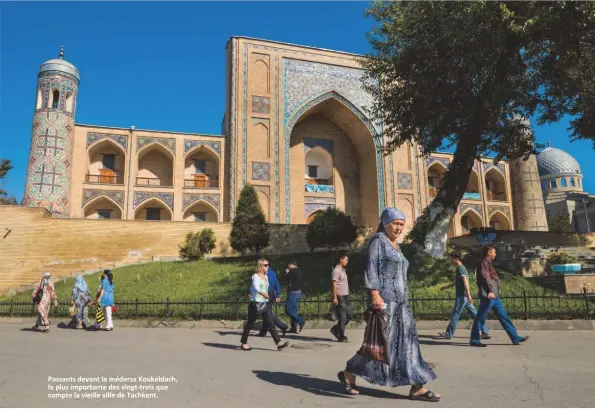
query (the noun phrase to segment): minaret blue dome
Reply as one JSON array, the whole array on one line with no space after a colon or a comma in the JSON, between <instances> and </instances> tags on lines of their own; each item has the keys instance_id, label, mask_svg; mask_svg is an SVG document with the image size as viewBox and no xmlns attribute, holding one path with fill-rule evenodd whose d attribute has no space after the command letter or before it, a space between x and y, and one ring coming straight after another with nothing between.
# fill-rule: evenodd
<instances>
[{"instance_id":1,"label":"minaret blue dome","mask_svg":"<svg viewBox=\"0 0 595 409\"><path fill-rule=\"evenodd\" d=\"M559 175L583 175L579 164L576 159L566 152L557 148L552 147L550 142L548 140L548 144L547 148L540 152L537 156L537 164L540 177Z\"/></svg>"},{"instance_id":2,"label":"minaret blue dome","mask_svg":"<svg viewBox=\"0 0 595 409\"><path fill-rule=\"evenodd\" d=\"M65 73L70 75L74 77L78 81L80 81L80 75L78 69L71 63L65 60L64 59L64 47L61 47L60 51L59 58L52 59L45 62L41 64L39 74L40 75L45 72L52 71L56 71Z\"/></svg>"}]
</instances>

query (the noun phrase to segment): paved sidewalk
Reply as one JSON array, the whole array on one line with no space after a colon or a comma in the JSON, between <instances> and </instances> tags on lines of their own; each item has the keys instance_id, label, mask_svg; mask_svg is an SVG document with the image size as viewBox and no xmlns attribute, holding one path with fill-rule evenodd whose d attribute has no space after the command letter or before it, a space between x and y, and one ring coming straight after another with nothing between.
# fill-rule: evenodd
<instances>
[{"instance_id":1,"label":"paved sidewalk","mask_svg":"<svg viewBox=\"0 0 595 409\"><path fill-rule=\"evenodd\" d=\"M270 337L264 339L254 336L249 340L254 349L251 353L238 350L240 330L219 330L175 328L117 328L112 332L89 332L55 328L45 334L30 331L30 323L0 324L0 406L19 407L412 407L592 407L595 394L595 331L522 331L532 339L520 346L512 346L503 331L494 331L488 348L471 348L467 346L469 332L461 329L451 341L434 338L436 331L420 330L423 356L434 365L438 379L429 386L444 397L438 405L413 402L406 399L408 388L377 388L360 381L362 395L358 397L344 396L335 375L359 346L364 331L350 330L351 343L341 344L332 341L328 330L306 330L300 335L288 336L294 346L277 353ZM47 393L72 394L71 386L79 388L79 398L49 399ZM117 385L120 390L82 391L84 387L107 388L110 384ZM176 383L169 379L142 379L142 377L175 377ZM113 399L101 399L102 393L113 393ZM64 385L71 390L56 391L57 385ZM103 382L100 377L119 378ZM48 392L48 383L55 388ZM125 380L120 377L137 378Z\"/></svg>"}]
</instances>

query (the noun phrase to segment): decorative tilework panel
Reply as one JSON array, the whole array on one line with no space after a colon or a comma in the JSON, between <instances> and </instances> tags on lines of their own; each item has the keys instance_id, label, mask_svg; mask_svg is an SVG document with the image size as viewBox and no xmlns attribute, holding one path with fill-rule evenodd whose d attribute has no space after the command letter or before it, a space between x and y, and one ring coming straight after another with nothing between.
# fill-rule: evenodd
<instances>
[{"instance_id":1,"label":"decorative tilework panel","mask_svg":"<svg viewBox=\"0 0 595 409\"><path fill-rule=\"evenodd\" d=\"M508 218L509 222L511 221L510 210L508 207L502 206L490 206L488 207L489 213L489 217L491 218L495 212L499 211L503 214Z\"/></svg>"},{"instance_id":2,"label":"decorative tilework panel","mask_svg":"<svg viewBox=\"0 0 595 409\"><path fill-rule=\"evenodd\" d=\"M319 185L305 184L305 190L306 192L317 193L334 193L334 186L332 185Z\"/></svg>"},{"instance_id":3,"label":"decorative tilework panel","mask_svg":"<svg viewBox=\"0 0 595 409\"><path fill-rule=\"evenodd\" d=\"M312 148L317 147L321 147L323 148L332 155L333 155L333 141L331 140L324 139L308 138L304 138L304 150L307 151Z\"/></svg>"},{"instance_id":4,"label":"decorative tilework panel","mask_svg":"<svg viewBox=\"0 0 595 409\"><path fill-rule=\"evenodd\" d=\"M318 96L333 91L341 95L350 101L361 111L366 113L366 117L371 118L367 111L372 107L373 101L372 96L362 89L362 81L364 70L314 62L283 58L283 86L284 104L283 117L286 127L291 116L302 106ZM376 132L380 132L379 122L375 126Z\"/></svg>"},{"instance_id":5,"label":"decorative tilework panel","mask_svg":"<svg viewBox=\"0 0 595 409\"><path fill-rule=\"evenodd\" d=\"M83 189L83 202L81 207L83 207L89 202L96 198L101 196L105 196L111 199L123 208L124 191L107 190L87 189Z\"/></svg>"},{"instance_id":6,"label":"decorative tilework panel","mask_svg":"<svg viewBox=\"0 0 595 409\"><path fill-rule=\"evenodd\" d=\"M468 204L464 203L466 204L461 204L459 209L461 214L462 214L468 209L472 209L476 211L479 215L483 216L483 209L481 205L475 204Z\"/></svg>"},{"instance_id":7,"label":"decorative tilework panel","mask_svg":"<svg viewBox=\"0 0 595 409\"><path fill-rule=\"evenodd\" d=\"M490 169L495 167L496 168L504 175L505 175L505 165L501 163L495 164L492 162L488 163L484 163L484 174L488 172Z\"/></svg>"},{"instance_id":8,"label":"decorative tilework panel","mask_svg":"<svg viewBox=\"0 0 595 409\"><path fill-rule=\"evenodd\" d=\"M270 98L268 97L254 96L252 98L252 112L255 113L261 113L268 114L270 111Z\"/></svg>"},{"instance_id":9,"label":"decorative tilework panel","mask_svg":"<svg viewBox=\"0 0 595 409\"><path fill-rule=\"evenodd\" d=\"M280 186L279 151L279 81L278 64L279 58L276 54L274 57L273 69L274 83L273 93L274 103L273 110L274 108L274 124L273 128L274 152L274 206L275 222L280 223Z\"/></svg>"},{"instance_id":10,"label":"decorative tilework panel","mask_svg":"<svg viewBox=\"0 0 595 409\"><path fill-rule=\"evenodd\" d=\"M220 203L220 195L216 194L183 194L183 207L185 211L190 205L195 203L200 200L202 200L212 205L216 208L219 213L220 209L219 207Z\"/></svg>"},{"instance_id":11,"label":"decorative tilework panel","mask_svg":"<svg viewBox=\"0 0 595 409\"><path fill-rule=\"evenodd\" d=\"M97 142L106 139L112 140L113 141L124 149L124 151L127 151L128 137L125 135L111 134L91 132L87 132L87 148Z\"/></svg>"},{"instance_id":12,"label":"decorative tilework panel","mask_svg":"<svg viewBox=\"0 0 595 409\"><path fill-rule=\"evenodd\" d=\"M160 199L163 202L173 211L174 201L174 197L173 193L157 192L138 192L137 190L134 194L133 208L137 208L140 204L149 199L154 198Z\"/></svg>"},{"instance_id":13,"label":"decorative tilework panel","mask_svg":"<svg viewBox=\"0 0 595 409\"><path fill-rule=\"evenodd\" d=\"M252 180L256 180L269 181L270 179L270 164L263 162L252 162Z\"/></svg>"},{"instance_id":14,"label":"decorative tilework panel","mask_svg":"<svg viewBox=\"0 0 595 409\"><path fill-rule=\"evenodd\" d=\"M465 192L463 196L463 199L476 200L481 200L481 196L480 193Z\"/></svg>"},{"instance_id":15,"label":"decorative tilework panel","mask_svg":"<svg viewBox=\"0 0 595 409\"><path fill-rule=\"evenodd\" d=\"M430 156L431 157L426 158L426 169L430 167L432 165L437 162L443 164L447 169L450 163L450 159Z\"/></svg>"},{"instance_id":16,"label":"decorative tilework panel","mask_svg":"<svg viewBox=\"0 0 595 409\"><path fill-rule=\"evenodd\" d=\"M137 140L137 152L144 147L153 143L158 143L165 147L175 156L175 152L176 140L173 138L165 138L143 137L139 137Z\"/></svg>"},{"instance_id":17,"label":"decorative tilework panel","mask_svg":"<svg viewBox=\"0 0 595 409\"><path fill-rule=\"evenodd\" d=\"M186 140L188 139L184 140L184 154L186 154L192 149L197 146L206 146L210 148L214 151L219 155L221 154L221 143L219 142L212 141L190 140Z\"/></svg>"},{"instance_id":18,"label":"decorative tilework panel","mask_svg":"<svg viewBox=\"0 0 595 409\"><path fill-rule=\"evenodd\" d=\"M316 211L321 210L325 210L328 208L334 208L335 206L336 205L332 204L312 203L308 203L304 205L304 215L306 219L309 215L310 215Z\"/></svg>"},{"instance_id":19,"label":"decorative tilework panel","mask_svg":"<svg viewBox=\"0 0 595 409\"><path fill-rule=\"evenodd\" d=\"M229 210L230 218L232 221L235 215L236 193L237 189L236 182L236 165L238 160L238 156L236 150L236 141L238 137L238 134L236 126L237 114L236 110L237 104L236 100L237 96L237 73L237 53L236 40L231 39L232 57L231 70L232 76L231 83L231 105L230 132L228 136L229 144L229 161L228 166L230 167L229 204Z\"/></svg>"},{"instance_id":20,"label":"decorative tilework panel","mask_svg":"<svg viewBox=\"0 0 595 409\"><path fill-rule=\"evenodd\" d=\"M413 188L412 183L412 175L408 173L402 173L398 172L397 174L398 182L398 188L401 189L405 189L410 190Z\"/></svg>"},{"instance_id":21,"label":"decorative tilework panel","mask_svg":"<svg viewBox=\"0 0 595 409\"><path fill-rule=\"evenodd\" d=\"M336 204L336 199L331 197L323 197L305 196L304 198L304 202L307 203L330 204Z\"/></svg>"},{"instance_id":22,"label":"decorative tilework panel","mask_svg":"<svg viewBox=\"0 0 595 409\"><path fill-rule=\"evenodd\" d=\"M43 100L41 109L53 109L49 105L50 92L55 89L60 90L60 101L57 108L62 111L63 114L74 117L75 113L75 106L74 102L76 99L78 87L78 81L72 77L64 73L58 72L53 72L53 74L44 71L38 81L38 89L41 90ZM65 111L64 96L69 91L73 93L73 103L72 112Z\"/></svg>"}]
</instances>

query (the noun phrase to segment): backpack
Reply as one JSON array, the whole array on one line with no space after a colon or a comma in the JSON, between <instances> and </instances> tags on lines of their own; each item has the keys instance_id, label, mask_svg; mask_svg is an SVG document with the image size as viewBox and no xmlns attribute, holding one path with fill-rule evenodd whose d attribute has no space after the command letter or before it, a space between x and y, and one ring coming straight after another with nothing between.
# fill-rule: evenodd
<instances>
[{"instance_id":1,"label":"backpack","mask_svg":"<svg viewBox=\"0 0 595 409\"><path fill-rule=\"evenodd\" d=\"M40 286L39 290L37 292L33 298L32 300L34 304L39 304L43 296L43 292L44 286Z\"/></svg>"}]
</instances>

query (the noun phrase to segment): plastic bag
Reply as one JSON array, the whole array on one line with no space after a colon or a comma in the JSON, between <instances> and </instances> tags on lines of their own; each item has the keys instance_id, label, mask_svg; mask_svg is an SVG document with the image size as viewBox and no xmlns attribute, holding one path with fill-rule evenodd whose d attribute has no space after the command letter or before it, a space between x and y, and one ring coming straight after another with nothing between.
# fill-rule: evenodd
<instances>
[{"instance_id":1,"label":"plastic bag","mask_svg":"<svg viewBox=\"0 0 595 409\"><path fill-rule=\"evenodd\" d=\"M388 365L390 361L389 359L388 342L387 330L388 328L388 317L385 311L382 311L369 309L365 314L366 326L363 343L357 353L359 355L372 360L380 361Z\"/></svg>"}]
</instances>

